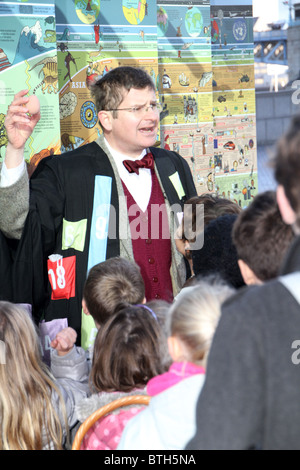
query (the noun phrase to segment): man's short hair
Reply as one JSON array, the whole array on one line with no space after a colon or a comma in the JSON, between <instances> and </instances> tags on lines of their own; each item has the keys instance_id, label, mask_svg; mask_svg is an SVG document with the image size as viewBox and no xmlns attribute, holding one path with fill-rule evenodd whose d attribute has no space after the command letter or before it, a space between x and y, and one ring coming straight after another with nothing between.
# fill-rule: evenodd
<instances>
[{"instance_id":1,"label":"man's short hair","mask_svg":"<svg viewBox=\"0 0 300 470\"><path fill-rule=\"evenodd\" d=\"M141 90L149 88L155 91L155 86L151 77L144 69L137 67L121 66L113 69L99 79L90 87L94 100L96 106L97 112L104 110L117 109L123 100L125 96L132 88Z\"/></svg>"},{"instance_id":2,"label":"man's short hair","mask_svg":"<svg viewBox=\"0 0 300 470\"><path fill-rule=\"evenodd\" d=\"M277 277L284 257L293 238L293 233L292 228L283 222L276 200L276 193L273 191L267 191L257 195L253 200L251 204L239 214L233 228L233 241L236 247L239 259L243 260L254 273L258 279L264 282L270 279Z\"/></svg>"}]
</instances>

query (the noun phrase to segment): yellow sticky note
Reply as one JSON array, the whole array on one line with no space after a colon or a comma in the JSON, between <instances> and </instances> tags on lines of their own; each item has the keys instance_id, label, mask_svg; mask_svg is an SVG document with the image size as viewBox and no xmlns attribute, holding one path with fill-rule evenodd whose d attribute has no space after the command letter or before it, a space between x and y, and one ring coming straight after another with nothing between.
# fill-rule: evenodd
<instances>
[{"instance_id":1,"label":"yellow sticky note","mask_svg":"<svg viewBox=\"0 0 300 470\"><path fill-rule=\"evenodd\" d=\"M185 195L185 193L179 176L178 172L175 172L173 175L169 176L170 179L178 195L179 199L182 199Z\"/></svg>"},{"instance_id":2,"label":"yellow sticky note","mask_svg":"<svg viewBox=\"0 0 300 470\"><path fill-rule=\"evenodd\" d=\"M82 315L81 336L81 347L86 350L93 345L98 331L92 316L90 315L86 315L82 310Z\"/></svg>"}]
</instances>

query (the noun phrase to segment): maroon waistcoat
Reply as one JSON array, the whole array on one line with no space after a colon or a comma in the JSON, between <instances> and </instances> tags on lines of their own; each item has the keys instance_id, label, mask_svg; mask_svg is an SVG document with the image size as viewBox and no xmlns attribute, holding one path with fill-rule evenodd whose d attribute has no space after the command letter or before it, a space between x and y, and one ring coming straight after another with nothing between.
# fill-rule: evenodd
<instances>
[{"instance_id":1,"label":"maroon waistcoat","mask_svg":"<svg viewBox=\"0 0 300 470\"><path fill-rule=\"evenodd\" d=\"M173 298L171 277L170 273L171 261L171 246L168 220L164 197L157 177L154 170L151 170L152 180L152 188L151 195L146 212L143 212L139 207L123 182L123 187L126 198L132 242L134 259L140 268L145 285L145 294L147 301L155 299L162 299L170 302Z\"/></svg>"}]
</instances>

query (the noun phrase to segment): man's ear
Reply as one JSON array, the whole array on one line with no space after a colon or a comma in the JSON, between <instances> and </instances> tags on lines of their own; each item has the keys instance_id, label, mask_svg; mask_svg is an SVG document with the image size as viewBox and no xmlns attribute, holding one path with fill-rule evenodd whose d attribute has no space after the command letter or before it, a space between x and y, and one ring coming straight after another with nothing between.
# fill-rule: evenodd
<instances>
[{"instance_id":1,"label":"man's ear","mask_svg":"<svg viewBox=\"0 0 300 470\"><path fill-rule=\"evenodd\" d=\"M239 259L238 258L238 263L240 270L241 274L246 285L261 284L262 284L262 281L256 276L252 270L243 260Z\"/></svg>"},{"instance_id":2,"label":"man's ear","mask_svg":"<svg viewBox=\"0 0 300 470\"><path fill-rule=\"evenodd\" d=\"M109 131L111 130L112 126L112 118L113 120L112 114L108 111L102 110L104 111L99 111L98 116L99 122L100 122L103 129L108 132Z\"/></svg>"},{"instance_id":3,"label":"man's ear","mask_svg":"<svg viewBox=\"0 0 300 470\"><path fill-rule=\"evenodd\" d=\"M283 186L279 185L277 188L276 194L278 206L283 220L286 224L291 225L295 223L297 218L296 215L295 211L293 210L287 197Z\"/></svg>"},{"instance_id":4,"label":"man's ear","mask_svg":"<svg viewBox=\"0 0 300 470\"><path fill-rule=\"evenodd\" d=\"M82 308L83 312L87 315L91 315L90 314L85 301L86 300L82 299Z\"/></svg>"}]
</instances>

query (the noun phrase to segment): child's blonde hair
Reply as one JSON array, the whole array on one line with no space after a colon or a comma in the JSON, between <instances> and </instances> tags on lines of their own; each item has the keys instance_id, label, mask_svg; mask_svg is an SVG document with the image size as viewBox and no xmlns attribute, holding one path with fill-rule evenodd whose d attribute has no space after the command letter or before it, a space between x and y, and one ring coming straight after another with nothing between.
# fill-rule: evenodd
<instances>
[{"instance_id":1,"label":"child's blonde hair","mask_svg":"<svg viewBox=\"0 0 300 470\"><path fill-rule=\"evenodd\" d=\"M187 287L182 290L177 300L175 300L169 312L169 334L178 338L183 344L186 357L181 359L198 364L205 367L212 340L220 318L222 303L230 297L235 291L232 287L221 281L213 281L208 278L200 281L194 286Z\"/></svg>"},{"instance_id":2,"label":"child's blonde hair","mask_svg":"<svg viewBox=\"0 0 300 470\"><path fill-rule=\"evenodd\" d=\"M4 301L0 301L0 339L4 348L0 365L0 450L25 450L62 449L63 437L63 431L60 417L52 402L52 395L54 390L61 399L61 410L66 422L66 414L60 391L56 385L52 376L46 365L42 362L39 339L36 329L28 313L20 306Z\"/></svg>"}]
</instances>

